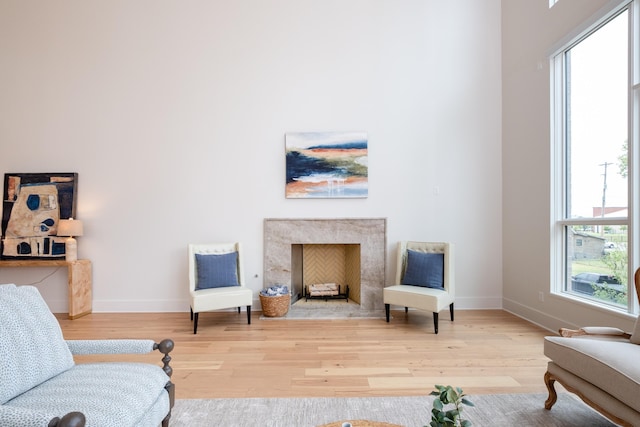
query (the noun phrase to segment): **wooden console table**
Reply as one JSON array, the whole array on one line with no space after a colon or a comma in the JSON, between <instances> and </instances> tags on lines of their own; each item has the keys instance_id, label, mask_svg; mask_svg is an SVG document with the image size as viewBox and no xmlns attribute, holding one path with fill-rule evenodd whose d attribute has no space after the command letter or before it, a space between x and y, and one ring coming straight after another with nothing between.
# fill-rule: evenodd
<instances>
[{"instance_id":1,"label":"wooden console table","mask_svg":"<svg viewBox=\"0 0 640 427\"><path fill-rule=\"evenodd\" d=\"M65 260L4 260L0 261L0 268L11 267L55 267L66 266L68 270L68 279L69 319L76 319L92 312L92 265L90 260L80 260L69 262Z\"/></svg>"}]
</instances>

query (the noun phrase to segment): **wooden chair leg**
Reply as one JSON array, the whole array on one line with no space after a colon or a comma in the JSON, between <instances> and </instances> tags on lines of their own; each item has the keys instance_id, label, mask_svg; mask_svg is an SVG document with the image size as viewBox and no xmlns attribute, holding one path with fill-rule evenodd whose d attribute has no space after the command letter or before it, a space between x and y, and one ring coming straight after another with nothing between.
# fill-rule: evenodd
<instances>
[{"instance_id":1,"label":"wooden chair leg","mask_svg":"<svg viewBox=\"0 0 640 427\"><path fill-rule=\"evenodd\" d=\"M386 322L389 323L390 319L390 304L385 304Z\"/></svg>"},{"instance_id":2,"label":"wooden chair leg","mask_svg":"<svg viewBox=\"0 0 640 427\"><path fill-rule=\"evenodd\" d=\"M451 321L454 321L454 303L451 303L450 306L450 315Z\"/></svg>"},{"instance_id":3,"label":"wooden chair leg","mask_svg":"<svg viewBox=\"0 0 640 427\"><path fill-rule=\"evenodd\" d=\"M548 371L544 375L544 381L548 391L548 397L545 403L545 409L550 410L557 400L557 394L554 386L555 380Z\"/></svg>"},{"instance_id":4,"label":"wooden chair leg","mask_svg":"<svg viewBox=\"0 0 640 427\"><path fill-rule=\"evenodd\" d=\"M241 310L241 307L237 307L238 314L240 314Z\"/></svg>"},{"instance_id":5,"label":"wooden chair leg","mask_svg":"<svg viewBox=\"0 0 640 427\"><path fill-rule=\"evenodd\" d=\"M435 312L433 313L434 323L435 334L438 334L438 314L439 313Z\"/></svg>"},{"instance_id":6,"label":"wooden chair leg","mask_svg":"<svg viewBox=\"0 0 640 427\"><path fill-rule=\"evenodd\" d=\"M408 314L408 307L405 307L405 314Z\"/></svg>"},{"instance_id":7,"label":"wooden chair leg","mask_svg":"<svg viewBox=\"0 0 640 427\"><path fill-rule=\"evenodd\" d=\"M166 417L162 420L162 427L169 427L169 423L171 416L171 412L169 412Z\"/></svg>"},{"instance_id":8,"label":"wooden chair leg","mask_svg":"<svg viewBox=\"0 0 640 427\"><path fill-rule=\"evenodd\" d=\"M247 308L247 319L249 326L251 323L251 306L249 305L245 308Z\"/></svg>"},{"instance_id":9,"label":"wooden chair leg","mask_svg":"<svg viewBox=\"0 0 640 427\"><path fill-rule=\"evenodd\" d=\"M197 313L194 313L194 334L196 334L197 330L198 321L199 313L195 312Z\"/></svg>"},{"instance_id":10,"label":"wooden chair leg","mask_svg":"<svg viewBox=\"0 0 640 427\"><path fill-rule=\"evenodd\" d=\"M194 317L193 309L190 306L190 320L193 321Z\"/></svg>"}]
</instances>

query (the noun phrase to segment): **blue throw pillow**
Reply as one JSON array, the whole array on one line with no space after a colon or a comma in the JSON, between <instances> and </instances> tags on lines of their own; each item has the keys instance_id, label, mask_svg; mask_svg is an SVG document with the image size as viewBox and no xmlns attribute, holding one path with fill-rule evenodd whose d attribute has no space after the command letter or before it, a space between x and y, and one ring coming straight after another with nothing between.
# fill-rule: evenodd
<instances>
[{"instance_id":1,"label":"blue throw pillow","mask_svg":"<svg viewBox=\"0 0 640 427\"><path fill-rule=\"evenodd\" d=\"M408 250L407 264L402 283L404 285L410 285L426 287L444 290L444 254L440 253L427 253L410 250Z\"/></svg>"},{"instance_id":2,"label":"blue throw pillow","mask_svg":"<svg viewBox=\"0 0 640 427\"><path fill-rule=\"evenodd\" d=\"M196 258L197 277L196 290L222 287L239 286L237 271L237 266L238 252L232 252L224 254L195 254Z\"/></svg>"}]
</instances>

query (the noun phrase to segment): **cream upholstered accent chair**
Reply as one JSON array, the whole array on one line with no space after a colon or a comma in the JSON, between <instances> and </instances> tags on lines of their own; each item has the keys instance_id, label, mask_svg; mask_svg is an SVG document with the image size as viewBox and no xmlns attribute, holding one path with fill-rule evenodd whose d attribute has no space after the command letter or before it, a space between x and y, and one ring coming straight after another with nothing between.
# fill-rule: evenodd
<instances>
[{"instance_id":1,"label":"cream upholstered accent chair","mask_svg":"<svg viewBox=\"0 0 640 427\"><path fill-rule=\"evenodd\" d=\"M451 322L454 318L455 283L454 272L454 244L442 242L423 242L403 241L398 244L397 261L397 268L395 284L384 288L383 293L387 323L390 318L390 305L405 306L405 313L408 313L408 307L433 312L435 334L438 334L438 313L449 307Z\"/></svg>"},{"instance_id":2,"label":"cream upholstered accent chair","mask_svg":"<svg viewBox=\"0 0 640 427\"><path fill-rule=\"evenodd\" d=\"M242 306L246 306L248 324L251 324L251 309L253 298L253 292L245 286L240 243L216 243L212 244L188 244L189 264L189 280L191 319L194 324L194 334L197 334L198 318L200 312L210 311L237 307L239 314Z\"/></svg>"},{"instance_id":3,"label":"cream upholstered accent chair","mask_svg":"<svg viewBox=\"0 0 640 427\"><path fill-rule=\"evenodd\" d=\"M577 395L586 403L617 425L632 427L640 426L640 367L640 315L635 322L634 330L630 333L615 327L603 326L593 326L583 327L576 330L561 328L558 336L547 336L544 340L544 355L550 359L544 378L549 394L544 406L550 411L558 399L555 387L556 380L568 391ZM634 275L636 295L640 295L640 267Z\"/></svg>"}]
</instances>

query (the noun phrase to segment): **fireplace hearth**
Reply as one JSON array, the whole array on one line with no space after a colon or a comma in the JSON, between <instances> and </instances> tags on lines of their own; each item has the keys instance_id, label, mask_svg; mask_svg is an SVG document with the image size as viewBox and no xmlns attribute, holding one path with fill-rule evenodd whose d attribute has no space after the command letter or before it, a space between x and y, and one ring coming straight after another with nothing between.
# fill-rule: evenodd
<instances>
[{"instance_id":1,"label":"fireplace hearth","mask_svg":"<svg viewBox=\"0 0 640 427\"><path fill-rule=\"evenodd\" d=\"M264 287L276 284L285 284L293 289L301 268L296 261L296 248L302 245L345 245L349 247L359 247L360 268L359 301L361 310L383 310L382 289L385 283L386 233L386 218L297 219L285 219L269 218L264 220Z\"/></svg>"}]
</instances>

